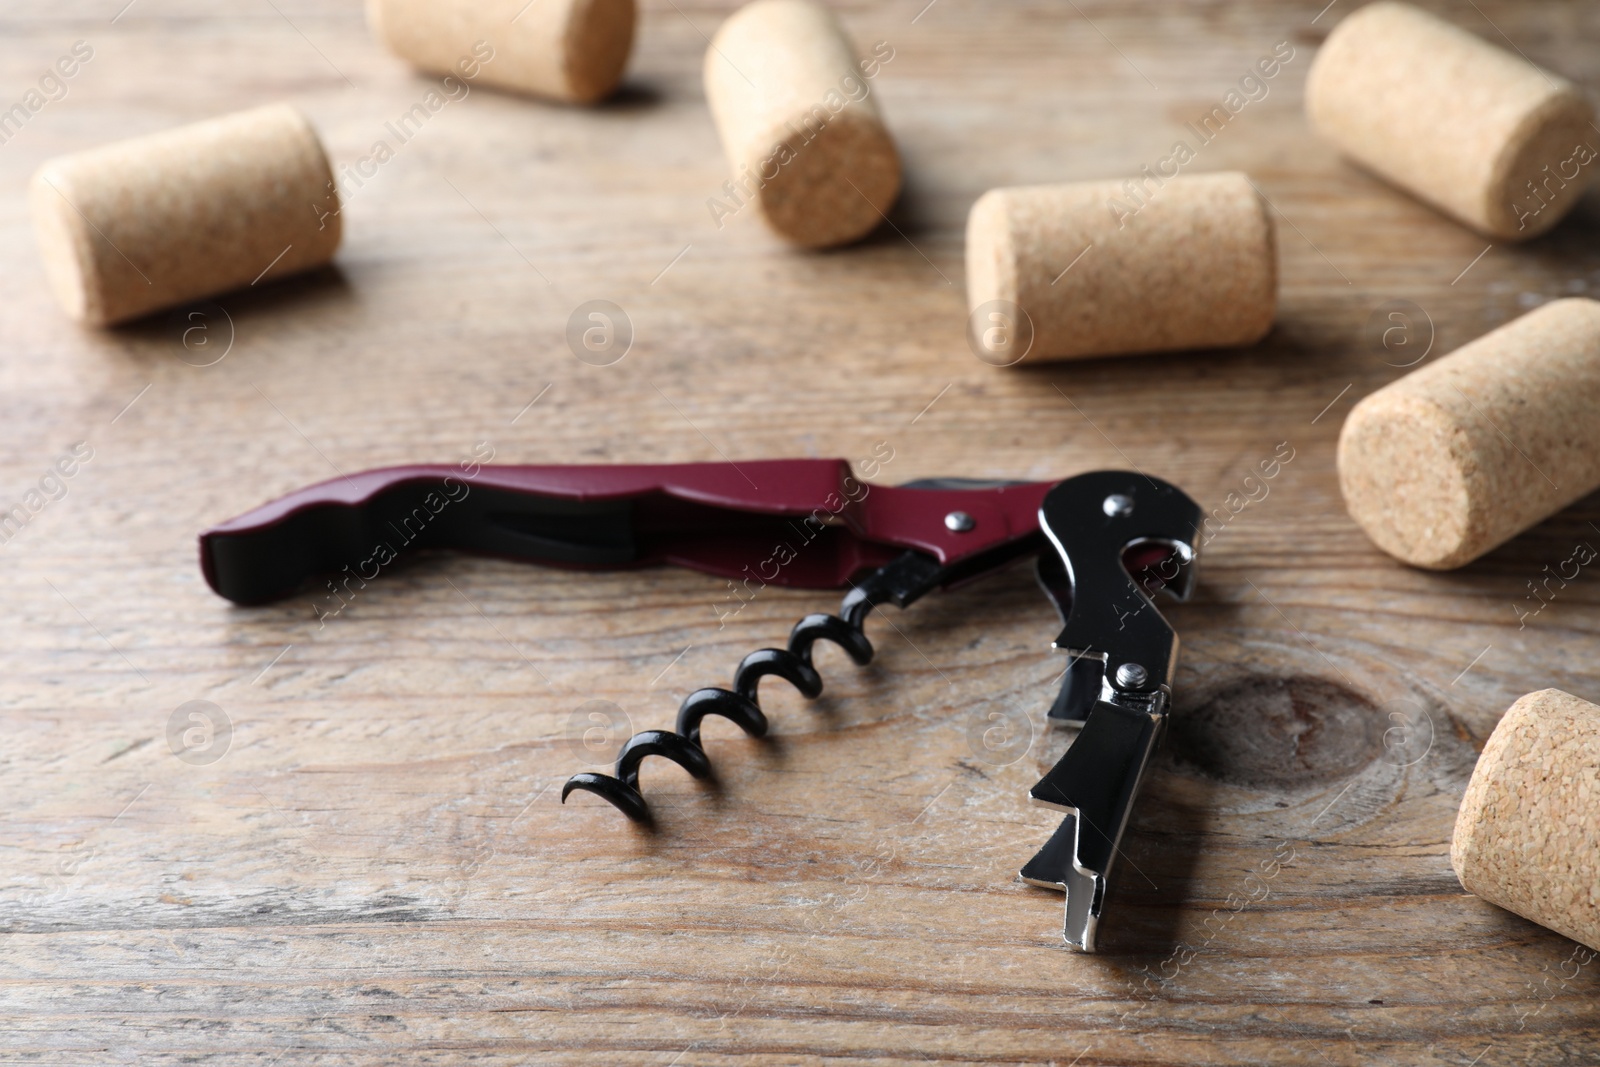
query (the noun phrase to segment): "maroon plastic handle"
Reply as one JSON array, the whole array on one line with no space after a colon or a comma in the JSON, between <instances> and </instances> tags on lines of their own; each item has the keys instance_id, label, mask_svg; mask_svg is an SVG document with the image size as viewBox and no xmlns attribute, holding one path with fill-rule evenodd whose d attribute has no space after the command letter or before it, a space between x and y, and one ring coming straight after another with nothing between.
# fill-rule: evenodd
<instances>
[{"instance_id":1,"label":"maroon plastic handle","mask_svg":"<svg viewBox=\"0 0 1600 1067\"><path fill-rule=\"evenodd\" d=\"M613 466L403 466L368 471L307 487L218 525L200 535L201 568L214 591L240 603L256 603L285 596L315 574L349 572L364 578L409 547L451 548L563 566L611 567L672 563L727 577L810 588L842 587L863 570L881 565L907 549L920 550L947 567L1038 534L1038 507L1053 483L1028 483L989 488L909 488L866 483L855 477L848 462L838 459L794 459L719 463Z\"/></svg>"}]
</instances>

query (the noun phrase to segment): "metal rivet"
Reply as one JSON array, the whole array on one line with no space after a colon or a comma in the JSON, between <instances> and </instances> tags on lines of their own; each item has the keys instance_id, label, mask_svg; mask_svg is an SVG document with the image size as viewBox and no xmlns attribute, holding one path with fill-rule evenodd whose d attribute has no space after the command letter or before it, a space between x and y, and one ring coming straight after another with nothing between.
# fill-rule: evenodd
<instances>
[{"instance_id":1,"label":"metal rivet","mask_svg":"<svg viewBox=\"0 0 1600 1067\"><path fill-rule=\"evenodd\" d=\"M1136 690L1142 688L1149 680L1148 672L1143 666L1137 663L1128 662L1120 665L1115 672L1115 683L1118 688Z\"/></svg>"},{"instance_id":2,"label":"metal rivet","mask_svg":"<svg viewBox=\"0 0 1600 1067\"><path fill-rule=\"evenodd\" d=\"M1103 501L1102 507L1105 514L1111 517L1127 517L1132 514L1134 507L1134 502L1131 497L1123 494L1112 494Z\"/></svg>"},{"instance_id":3,"label":"metal rivet","mask_svg":"<svg viewBox=\"0 0 1600 1067\"><path fill-rule=\"evenodd\" d=\"M958 533L968 532L975 528L976 520L968 513L961 511L953 511L944 516L944 524L948 530Z\"/></svg>"}]
</instances>

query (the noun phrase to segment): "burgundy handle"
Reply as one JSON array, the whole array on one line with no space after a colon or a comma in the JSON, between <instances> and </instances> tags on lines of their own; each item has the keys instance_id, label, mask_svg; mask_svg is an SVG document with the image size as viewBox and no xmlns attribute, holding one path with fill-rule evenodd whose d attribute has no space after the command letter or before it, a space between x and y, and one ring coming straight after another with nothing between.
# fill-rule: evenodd
<instances>
[{"instance_id":1,"label":"burgundy handle","mask_svg":"<svg viewBox=\"0 0 1600 1067\"><path fill-rule=\"evenodd\" d=\"M240 603L259 603L287 596L314 575L337 574L371 580L399 555L414 548L447 548L569 567L607 568L671 563L730 578L806 588L841 588L862 571L882 565L909 548L925 552L947 567L1038 535L1038 508L1051 482L977 488L896 487L862 482L841 459L792 459L699 464L544 466L417 465L367 471L304 488L214 527L200 535L201 570L216 593Z\"/></svg>"}]
</instances>

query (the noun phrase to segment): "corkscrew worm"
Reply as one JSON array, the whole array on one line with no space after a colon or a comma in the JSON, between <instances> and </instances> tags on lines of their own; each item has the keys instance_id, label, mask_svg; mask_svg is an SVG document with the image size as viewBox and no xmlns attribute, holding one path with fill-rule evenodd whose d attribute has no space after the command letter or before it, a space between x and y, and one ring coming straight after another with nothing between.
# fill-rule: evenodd
<instances>
[{"instance_id":1,"label":"corkscrew worm","mask_svg":"<svg viewBox=\"0 0 1600 1067\"><path fill-rule=\"evenodd\" d=\"M876 605L876 587L859 586L846 595L838 615L819 613L806 616L793 628L785 649L765 648L748 654L736 668L731 689L705 687L694 691L680 704L675 732L655 730L635 734L623 747L617 759L615 777L586 771L573 775L563 787L561 801L576 789L599 794L636 821L650 823L649 809L638 787L639 765L646 756L657 755L671 759L695 778L706 778L713 772L700 741L701 722L710 714L733 720L749 737L764 737L769 729L768 721L758 702L758 687L761 679L772 674L790 682L803 696L814 700L823 691L823 682L812 661L812 649L819 639L839 644L859 667L870 663L875 651L864 630L866 617Z\"/></svg>"}]
</instances>

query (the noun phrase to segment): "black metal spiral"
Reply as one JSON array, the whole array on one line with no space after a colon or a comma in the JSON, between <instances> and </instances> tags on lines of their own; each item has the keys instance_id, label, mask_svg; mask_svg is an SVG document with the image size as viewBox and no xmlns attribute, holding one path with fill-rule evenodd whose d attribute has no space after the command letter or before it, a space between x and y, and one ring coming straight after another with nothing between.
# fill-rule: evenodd
<instances>
[{"instance_id":1,"label":"black metal spiral","mask_svg":"<svg viewBox=\"0 0 1600 1067\"><path fill-rule=\"evenodd\" d=\"M765 736L769 723L758 702L759 680L771 674L787 680L809 699L821 694L824 684L813 663L813 648L820 639L839 645L859 667L870 663L875 651L864 631L865 619L879 601L894 594L869 580L845 596L838 615L810 613L792 629L785 649L764 648L745 656L735 671L731 689L703 688L692 693L680 704L675 731L650 730L637 733L625 743L617 758L614 776L591 772L576 773L563 785L562 803L573 790L584 790L601 796L637 822L649 823L652 817L638 785L639 767L646 756L666 756L698 780L712 776L712 767L700 741L702 721L715 714L735 722L749 737Z\"/></svg>"}]
</instances>

